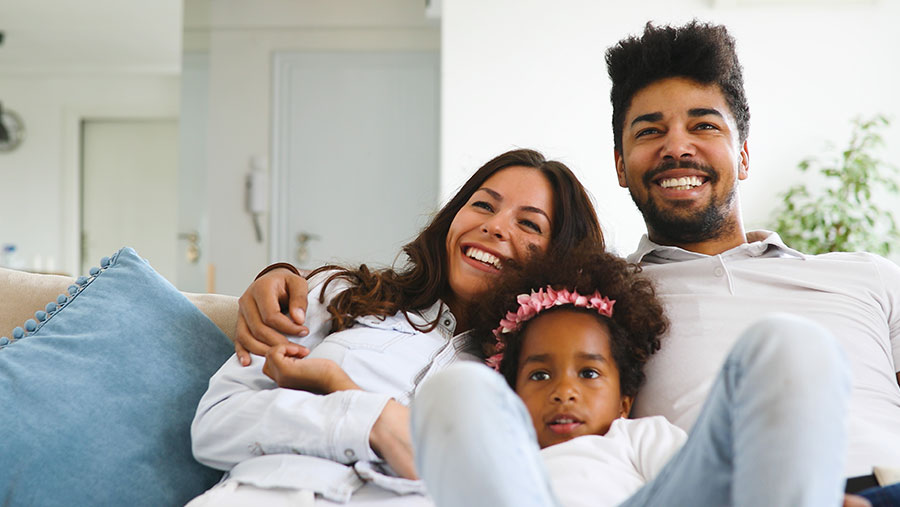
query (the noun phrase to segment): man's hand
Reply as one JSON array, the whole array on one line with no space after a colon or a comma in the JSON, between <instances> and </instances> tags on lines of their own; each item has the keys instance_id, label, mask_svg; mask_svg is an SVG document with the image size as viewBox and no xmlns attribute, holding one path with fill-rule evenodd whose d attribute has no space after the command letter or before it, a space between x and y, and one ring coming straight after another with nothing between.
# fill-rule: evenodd
<instances>
[{"instance_id":1,"label":"man's hand","mask_svg":"<svg viewBox=\"0 0 900 507\"><path fill-rule=\"evenodd\" d=\"M306 358L309 352L307 348L291 343L284 345L278 345L270 348L266 356L266 361L263 367L263 373L273 379L279 387L302 390L318 394L329 394L336 391L355 389L360 389L336 362L322 358Z\"/></svg>"},{"instance_id":2,"label":"man's hand","mask_svg":"<svg viewBox=\"0 0 900 507\"><path fill-rule=\"evenodd\" d=\"M418 479L417 473L415 469L413 450L410 431L410 416L409 409L392 398L387 404L379 417L376 421L370 434L370 445L374 451L386 461L397 474L404 478L411 479Z\"/></svg>"},{"instance_id":3,"label":"man's hand","mask_svg":"<svg viewBox=\"0 0 900 507\"><path fill-rule=\"evenodd\" d=\"M280 268L269 272L260 277L250 285L239 299L239 313L236 330L235 351L242 365L247 366L251 363L250 353L265 356L270 346L289 343L284 335L306 336L309 330L304 326L308 289L306 280L287 269ZM282 313L282 306L288 309L287 315Z\"/></svg>"}]
</instances>

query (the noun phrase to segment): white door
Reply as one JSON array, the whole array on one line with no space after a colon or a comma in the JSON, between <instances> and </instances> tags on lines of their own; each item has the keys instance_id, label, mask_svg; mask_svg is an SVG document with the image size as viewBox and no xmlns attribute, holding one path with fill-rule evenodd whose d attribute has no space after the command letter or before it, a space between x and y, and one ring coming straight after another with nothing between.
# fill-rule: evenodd
<instances>
[{"instance_id":1,"label":"white door","mask_svg":"<svg viewBox=\"0 0 900 507\"><path fill-rule=\"evenodd\" d=\"M439 58L436 52L307 52L276 55L275 63L273 187L272 260L287 260L305 269L331 262L391 265L401 248L428 222L438 200L439 86Z\"/></svg>"},{"instance_id":2,"label":"white door","mask_svg":"<svg viewBox=\"0 0 900 507\"><path fill-rule=\"evenodd\" d=\"M81 195L82 217L82 273L123 246L131 246L162 275L174 283L175 274L177 195L177 122L173 120L87 120L82 123L82 186Z\"/></svg>"}]
</instances>

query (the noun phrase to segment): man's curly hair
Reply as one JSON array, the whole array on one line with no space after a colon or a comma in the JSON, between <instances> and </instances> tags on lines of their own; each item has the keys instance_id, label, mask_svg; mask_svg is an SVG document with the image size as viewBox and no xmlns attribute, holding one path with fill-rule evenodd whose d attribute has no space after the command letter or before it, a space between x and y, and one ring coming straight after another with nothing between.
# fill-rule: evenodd
<instances>
[{"instance_id":1,"label":"man's curly hair","mask_svg":"<svg viewBox=\"0 0 900 507\"><path fill-rule=\"evenodd\" d=\"M549 309L521 325L518 330L501 335L505 346L500 370L511 387L515 389L523 334L528 325L546 313L562 310L585 311L607 325L610 332L610 346L613 359L619 371L622 396L634 396L645 380L643 367L653 353L659 349L661 337L668 328L668 322L651 281L641 273L641 267L590 245L586 245L565 258L549 255L533 257L525 266L504 266L505 276L491 292L469 311L473 319L473 332L487 358L494 354L497 341L492 332L507 312L514 312L519 308L515 296L548 286L558 289L574 290L583 295L598 291L604 296L615 301L612 318L599 315L596 311L567 305Z\"/></svg>"},{"instance_id":2,"label":"man's curly hair","mask_svg":"<svg viewBox=\"0 0 900 507\"><path fill-rule=\"evenodd\" d=\"M633 36L622 40L607 50L605 58L612 85L610 96L613 108L612 122L615 150L621 153L625 116L634 95L645 87L660 80L672 77L682 77L691 79L703 84L715 84L720 88L736 121L741 144L748 138L750 113L745 93L741 67L735 49L735 41L724 25L715 25L694 20L683 26L655 26L649 22L645 25L643 34L639 37Z\"/></svg>"}]
</instances>

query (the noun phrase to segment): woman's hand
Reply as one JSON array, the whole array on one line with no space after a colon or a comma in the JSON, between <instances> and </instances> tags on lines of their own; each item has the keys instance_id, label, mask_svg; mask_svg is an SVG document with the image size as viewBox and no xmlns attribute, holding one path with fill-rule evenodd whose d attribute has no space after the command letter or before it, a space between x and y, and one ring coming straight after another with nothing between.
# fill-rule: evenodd
<instances>
[{"instance_id":1,"label":"woman's hand","mask_svg":"<svg viewBox=\"0 0 900 507\"><path fill-rule=\"evenodd\" d=\"M404 478L411 479L418 479L417 473L415 469L413 450L410 431L410 416L409 409L392 398L386 405L376 422L370 434L370 445L374 451L386 461L397 474Z\"/></svg>"},{"instance_id":2,"label":"woman's hand","mask_svg":"<svg viewBox=\"0 0 900 507\"><path fill-rule=\"evenodd\" d=\"M310 351L306 348L292 343L278 345L270 348L266 356L266 361L263 367L263 373L273 379L279 387L302 390L318 394L329 394L336 391L355 389L360 389L336 362L322 358L306 358Z\"/></svg>"},{"instance_id":3,"label":"woman's hand","mask_svg":"<svg viewBox=\"0 0 900 507\"><path fill-rule=\"evenodd\" d=\"M265 356L270 346L289 343L284 335L306 336L309 330L304 326L307 303L308 286L304 278L284 268L277 268L258 278L248 287L239 300L239 312L236 331L235 351L242 365L247 366L251 363L250 353ZM284 305L288 310L287 316L281 311Z\"/></svg>"}]
</instances>

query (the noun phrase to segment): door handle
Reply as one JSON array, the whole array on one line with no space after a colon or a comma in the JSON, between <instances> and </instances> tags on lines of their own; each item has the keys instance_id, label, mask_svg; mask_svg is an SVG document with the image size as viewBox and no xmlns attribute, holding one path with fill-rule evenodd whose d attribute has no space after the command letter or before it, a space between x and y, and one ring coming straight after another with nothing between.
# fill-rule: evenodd
<instances>
[{"instance_id":1,"label":"door handle","mask_svg":"<svg viewBox=\"0 0 900 507\"><path fill-rule=\"evenodd\" d=\"M198 263L200 256L200 252L199 241L200 239L198 231L190 231L192 232L178 234L178 239L183 239L188 241L188 244L186 252L186 260L190 263Z\"/></svg>"},{"instance_id":2,"label":"door handle","mask_svg":"<svg viewBox=\"0 0 900 507\"><path fill-rule=\"evenodd\" d=\"M311 241L317 241L321 238L316 234L305 232L301 232L297 234L296 241L297 241L296 260L301 266L309 260L309 250L308 243Z\"/></svg>"}]
</instances>

